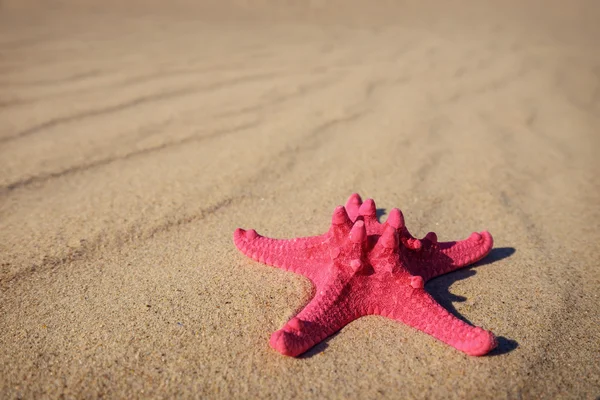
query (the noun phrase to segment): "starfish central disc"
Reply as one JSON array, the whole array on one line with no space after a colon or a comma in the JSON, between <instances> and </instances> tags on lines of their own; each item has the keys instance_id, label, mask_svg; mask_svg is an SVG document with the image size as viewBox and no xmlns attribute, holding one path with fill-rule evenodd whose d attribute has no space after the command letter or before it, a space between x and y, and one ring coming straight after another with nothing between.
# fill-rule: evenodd
<instances>
[{"instance_id":1,"label":"starfish central disc","mask_svg":"<svg viewBox=\"0 0 600 400\"><path fill-rule=\"evenodd\" d=\"M483 258L491 251L493 244L492 236L488 232L474 233L464 241L438 242L436 233L430 232L422 239L414 238L407 229L401 211L395 208L390 211L387 221L382 224L377 221L375 203L371 198L363 202L358 194L353 194L344 206L337 207L333 214L330 229L323 235L286 240L263 237L253 230L236 229L233 241L240 251L255 260L306 276L316 286L316 295L299 313L271 336L270 345L284 355L298 356L357 318L367 315L382 315L399 321L424 332L470 355L485 355L498 344L492 332L470 325L455 317L435 301L424 289L424 284L430 279L466 266Z\"/></svg>"}]
</instances>

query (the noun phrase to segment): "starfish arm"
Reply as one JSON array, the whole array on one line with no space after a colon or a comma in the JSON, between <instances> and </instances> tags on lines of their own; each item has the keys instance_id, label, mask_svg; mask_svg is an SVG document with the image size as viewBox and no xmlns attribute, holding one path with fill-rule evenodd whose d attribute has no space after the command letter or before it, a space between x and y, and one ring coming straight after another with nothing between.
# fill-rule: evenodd
<instances>
[{"instance_id":1,"label":"starfish arm","mask_svg":"<svg viewBox=\"0 0 600 400\"><path fill-rule=\"evenodd\" d=\"M455 317L440 305L423 289L415 289L403 299L402 304L397 304L388 315L388 316L422 331L444 342L469 355L476 356L484 355L496 347L497 343L495 336L490 332L478 327L472 326Z\"/></svg>"},{"instance_id":2,"label":"starfish arm","mask_svg":"<svg viewBox=\"0 0 600 400\"><path fill-rule=\"evenodd\" d=\"M237 229L234 233L234 242L236 246L241 252L257 261L289 271L304 275L316 284L320 281L323 269L331 262L325 242L326 238L324 235L311 237L294 239L274 239L262 236L258 234L253 230L246 231L242 229Z\"/></svg>"},{"instance_id":3,"label":"starfish arm","mask_svg":"<svg viewBox=\"0 0 600 400\"><path fill-rule=\"evenodd\" d=\"M297 315L291 319L279 330L273 333L270 340L270 346L284 355L293 356L298 356L336 332L358 317L352 306L348 293L344 293L345 287L341 281L332 282L330 278L327 284L317 290L317 294L305 308Z\"/></svg>"},{"instance_id":4,"label":"starfish arm","mask_svg":"<svg viewBox=\"0 0 600 400\"><path fill-rule=\"evenodd\" d=\"M412 271L416 274L421 275L425 281L467 266L476 262L482 259L489 254L493 246L493 238L489 232L484 231L480 233L473 233L469 238L459 241L436 243L429 255L416 253L411 257ZM422 253L427 253L426 247Z\"/></svg>"}]
</instances>

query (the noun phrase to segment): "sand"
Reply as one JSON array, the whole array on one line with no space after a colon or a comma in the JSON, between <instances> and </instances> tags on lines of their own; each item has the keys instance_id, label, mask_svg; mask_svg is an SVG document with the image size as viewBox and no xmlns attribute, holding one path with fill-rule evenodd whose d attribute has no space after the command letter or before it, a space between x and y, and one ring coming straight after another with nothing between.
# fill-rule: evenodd
<instances>
[{"instance_id":1,"label":"sand","mask_svg":"<svg viewBox=\"0 0 600 400\"><path fill-rule=\"evenodd\" d=\"M12 0L0 2L0 398L495 398L595 398L600 395L600 273L598 267L600 205L600 98L599 5L595 1L445 2L281 2L118 2ZM382 213L395 206L403 209L409 229L420 236L433 229L442 241L463 238L485 228L494 235L496 248L484 263L431 281L425 289L457 315L500 336L500 348L487 357L471 358L427 335L380 316L357 320L298 360L282 356L268 347L268 337L311 298L311 284L305 278L254 262L236 251L231 238L236 227L253 228L268 236L286 238L325 232L332 210L354 191L375 199Z\"/></svg>"}]
</instances>

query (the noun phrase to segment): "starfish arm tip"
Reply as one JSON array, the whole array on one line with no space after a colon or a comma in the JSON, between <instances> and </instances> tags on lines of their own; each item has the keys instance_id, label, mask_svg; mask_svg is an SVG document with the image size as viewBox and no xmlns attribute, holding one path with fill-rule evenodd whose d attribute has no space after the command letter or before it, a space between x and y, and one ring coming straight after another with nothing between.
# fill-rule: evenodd
<instances>
[{"instance_id":1,"label":"starfish arm tip","mask_svg":"<svg viewBox=\"0 0 600 400\"><path fill-rule=\"evenodd\" d=\"M292 332L289 332L283 329L281 329L272 333L269 343L272 348L284 355L292 357L296 357L303 353L312 346L312 343Z\"/></svg>"},{"instance_id":2,"label":"starfish arm tip","mask_svg":"<svg viewBox=\"0 0 600 400\"><path fill-rule=\"evenodd\" d=\"M494 242L492 235L487 231L473 232L467 239L454 242L447 242L439 243L439 253L446 259L445 261L439 260L439 265L433 270L429 272L428 280L432 278L472 264L486 257L492 250Z\"/></svg>"},{"instance_id":3,"label":"starfish arm tip","mask_svg":"<svg viewBox=\"0 0 600 400\"><path fill-rule=\"evenodd\" d=\"M242 248L243 239L245 236L246 232L245 230L241 228L237 228L234 232L233 236L233 240L236 247L241 250Z\"/></svg>"},{"instance_id":4,"label":"starfish arm tip","mask_svg":"<svg viewBox=\"0 0 600 400\"><path fill-rule=\"evenodd\" d=\"M473 263L478 261L482 259L488 255L491 251L494 245L494 241L492 235L487 231L482 231L480 232L474 232L468 240L474 242L475 249L477 249L475 253L471 255L472 259L468 263Z\"/></svg>"},{"instance_id":5,"label":"starfish arm tip","mask_svg":"<svg viewBox=\"0 0 600 400\"><path fill-rule=\"evenodd\" d=\"M497 347L498 343L497 339L493 333L479 328L479 334L471 339L456 346L458 349L471 356L482 356L487 354L491 351Z\"/></svg>"}]
</instances>

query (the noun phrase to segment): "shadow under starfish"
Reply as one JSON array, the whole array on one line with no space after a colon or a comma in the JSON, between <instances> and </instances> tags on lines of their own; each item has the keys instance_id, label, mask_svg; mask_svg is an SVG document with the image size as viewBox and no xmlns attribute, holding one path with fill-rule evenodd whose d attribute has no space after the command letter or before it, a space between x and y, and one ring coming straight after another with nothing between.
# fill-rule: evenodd
<instances>
[{"instance_id":1,"label":"shadow under starfish","mask_svg":"<svg viewBox=\"0 0 600 400\"><path fill-rule=\"evenodd\" d=\"M284 355L298 356L338 331L347 324L363 315L381 315L397 320L422 331L470 355L485 355L498 345L498 340L492 333L471 325L462 318L449 311L424 289L425 281L477 262L490 253L494 242L489 232L473 233L468 239L450 242L438 242L435 233L430 232L422 239L416 239L409 233L400 210L393 208L384 224L379 223L377 216L378 212L372 199L367 199L364 203L358 194L352 194L344 207L340 206L335 209L330 230L319 236L285 240L266 238L251 230L236 229L233 242L245 254L258 261L304 275L315 285L315 296L298 314L272 335L270 345Z\"/></svg>"}]
</instances>

